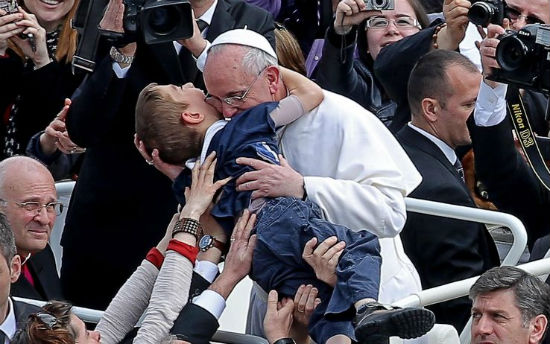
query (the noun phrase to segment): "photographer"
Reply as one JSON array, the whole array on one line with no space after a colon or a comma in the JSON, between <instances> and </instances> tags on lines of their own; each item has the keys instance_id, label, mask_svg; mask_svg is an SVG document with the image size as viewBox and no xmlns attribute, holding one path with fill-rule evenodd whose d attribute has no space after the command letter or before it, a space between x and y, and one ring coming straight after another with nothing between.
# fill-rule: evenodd
<instances>
[{"instance_id":1,"label":"photographer","mask_svg":"<svg viewBox=\"0 0 550 344\"><path fill-rule=\"evenodd\" d=\"M68 299L81 306L104 309L116 291L133 270L147 250L149 243L158 240L162 234L155 229L169 219L177 204L171 189L171 183L152 166L148 165L134 148L133 139L135 128L134 115L138 93L149 83L182 85L190 81L199 87L203 87L202 75L196 68L195 58L200 48L223 32L235 28L247 27L268 37L274 47L273 24L271 16L265 11L238 0L189 0L196 18L209 25L201 31L194 22L195 33L191 39L147 45L140 33L137 41L118 48L113 47L108 56L98 62L94 72L75 93L66 120L67 130L74 143L87 150L72 198L62 242L64 250L61 280ZM101 23L103 29L122 32L124 7L122 0L111 0ZM81 282L97 274L104 276L101 285ZM127 237L133 237L131 245L127 244ZM118 259L111 259L114 253ZM142 229L136 234L136 228ZM115 254L123 250L124 254Z\"/></svg>"},{"instance_id":2,"label":"photographer","mask_svg":"<svg viewBox=\"0 0 550 344\"><path fill-rule=\"evenodd\" d=\"M542 185L522 156L515 148L511 122L506 115L506 101L507 85L491 81L487 79L499 65L495 58L500 35L505 33L505 29L497 25L490 25L486 36L480 45L484 77L480 89L474 114L474 121L469 122L475 156L476 172L479 178L487 187L490 198L500 210L515 215L525 224L528 234L528 243L532 253L531 259L541 257L549 247L540 247L540 242L534 245L535 240L549 233L550 221L547 214L550 203L550 193ZM532 1L519 1L515 0L508 3L517 13L504 20L505 28L509 23L514 30L522 28L528 22L550 22L550 0ZM537 116L543 116L547 100L542 94L527 90L521 90L521 94L527 113Z\"/></svg>"},{"instance_id":3,"label":"photographer","mask_svg":"<svg viewBox=\"0 0 550 344\"><path fill-rule=\"evenodd\" d=\"M54 5L38 0L24 0L19 3L20 7L14 8L10 6L6 7L11 13L0 9L0 73L3 81L0 86L0 112L2 116L0 123L0 160L16 154L24 154L28 142L33 135L46 127L62 107L65 98L71 95L81 81L81 77L72 75L70 65L76 48L77 32L71 28L70 21L74 15L78 2L74 0L55 1Z\"/></svg>"}]
</instances>

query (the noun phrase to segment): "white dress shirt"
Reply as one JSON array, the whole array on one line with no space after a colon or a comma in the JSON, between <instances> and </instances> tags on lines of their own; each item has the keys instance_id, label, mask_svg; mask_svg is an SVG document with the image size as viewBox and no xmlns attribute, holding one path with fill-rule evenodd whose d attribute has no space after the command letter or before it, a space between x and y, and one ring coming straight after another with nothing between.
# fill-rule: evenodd
<instances>
[{"instance_id":1,"label":"white dress shirt","mask_svg":"<svg viewBox=\"0 0 550 344\"><path fill-rule=\"evenodd\" d=\"M443 141L431 134L424 130L413 125L409 121L408 125L410 128L416 131L427 138L435 144L444 154L450 163L453 165L456 164L457 156L454 150Z\"/></svg>"},{"instance_id":2,"label":"white dress shirt","mask_svg":"<svg viewBox=\"0 0 550 344\"><path fill-rule=\"evenodd\" d=\"M507 90L507 84L498 83L494 89L488 85L483 81L481 81L474 114L474 118L476 125L484 127L494 126L502 122L506 116L506 100L505 98Z\"/></svg>"},{"instance_id":3,"label":"white dress shirt","mask_svg":"<svg viewBox=\"0 0 550 344\"><path fill-rule=\"evenodd\" d=\"M13 302L12 302L11 298L8 297L8 304L9 310L7 315L3 323L1 324L0 325L0 329L6 336L5 340L3 344L9 344L11 340L15 334L16 330L16 320L14 310Z\"/></svg>"}]
</instances>

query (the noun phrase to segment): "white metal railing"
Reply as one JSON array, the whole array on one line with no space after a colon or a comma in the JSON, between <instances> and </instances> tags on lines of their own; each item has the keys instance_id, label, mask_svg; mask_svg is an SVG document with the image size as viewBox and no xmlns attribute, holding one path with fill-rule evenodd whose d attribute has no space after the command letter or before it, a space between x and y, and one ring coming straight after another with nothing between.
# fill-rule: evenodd
<instances>
[{"instance_id":1,"label":"white metal railing","mask_svg":"<svg viewBox=\"0 0 550 344\"><path fill-rule=\"evenodd\" d=\"M508 253L504 259L501 265L516 265L521 257L527 244L527 234L523 223L516 217L505 213L463 206L454 205L430 201L411 198L405 198L407 212L408 211L430 215L439 216L469 221L505 226L510 229L514 237L514 241ZM470 287L478 277L474 277L461 281L455 282L442 286L421 291L394 303L397 306L425 306L449 300L467 295ZM461 344L469 344L471 335L471 317L460 335ZM550 266L546 268L546 272L550 272ZM536 275L543 274L543 272Z\"/></svg>"},{"instance_id":2,"label":"white metal railing","mask_svg":"<svg viewBox=\"0 0 550 344\"><path fill-rule=\"evenodd\" d=\"M504 259L501 265L516 265L521 257L527 244L527 234L524 225L519 219L512 215L496 211L485 210L476 208L448 204L411 198L405 198L407 211L431 215L440 216L457 219L482 223L499 225L508 227L511 231L514 237L514 241L510 250Z\"/></svg>"},{"instance_id":3,"label":"white metal railing","mask_svg":"<svg viewBox=\"0 0 550 344\"><path fill-rule=\"evenodd\" d=\"M424 290L393 303L394 306L405 307L415 307L426 306L468 295L469 289L479 277L479 276L474 277L459 281L454 282L441 286ZM517 267L534 275L539 276L550 273L550 257L521 265ZM471 320L470 320L460 335L461 344L470 344L471 328Z\"/></svg>"}]
</instances>

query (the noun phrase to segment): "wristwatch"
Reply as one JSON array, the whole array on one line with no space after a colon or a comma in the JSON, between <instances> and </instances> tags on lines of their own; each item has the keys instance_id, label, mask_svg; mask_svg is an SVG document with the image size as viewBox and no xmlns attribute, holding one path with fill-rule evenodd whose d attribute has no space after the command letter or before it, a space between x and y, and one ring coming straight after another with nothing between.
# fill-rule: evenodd
<instances>
[{"instance_id":1,"label":"wristwatch","mask_svg":"<svg viewBox=\"0 0 550 344\"><path fill-rule=\"evenodd\" d=\"M178 219L176 222L172 231L172 237L173 237L178 233L183 232L188 233L194 235L197 239L202 230L202 226L200 225L199 221L189 218L186 218L182 219Z\"/></svg>"},{"instance_id":2,"label":"wristwatch","mask_svg":"<svg viewBox=\"0 0 550 344\"><path fill-rule=\"evenodd\" d=\"M225 252L226 247L225 243L223 243L215 238L214 236L209 235L205 235L200 239L199 243L199 247L200 251L204 252L213 247L217 248L218 249L223 253Z\"/></svg>"},{"instance_id":3,"label":"wristwatch","mask_svg":"<svg viewBox=\"0 0 550 344\"><path fill-rule=\"evenodd\" d=\"M110 56L113 61L118 63L121 64L130 64L133 62L134 56L127 56L119 52L115 47L111 47L110 52Z\"/></svg>"}]
</instances>

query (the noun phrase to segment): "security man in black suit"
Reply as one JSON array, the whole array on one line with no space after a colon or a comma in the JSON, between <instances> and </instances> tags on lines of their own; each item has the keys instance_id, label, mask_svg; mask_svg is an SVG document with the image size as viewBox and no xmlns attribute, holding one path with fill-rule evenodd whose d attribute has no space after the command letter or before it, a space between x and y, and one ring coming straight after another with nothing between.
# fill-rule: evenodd
<instances>
[{"instance_id":1,"label":"security man in black suit","mask_svg":"<svg viewBox=\"0 0 550 344\"><path fill-rule=\"evenodd\" d=\"M184 41L147 45L139 37L137 42L112 50L97 66L95 71L74 94L71 107L66 120L68 132L72 140L80 146L87 148L86 156L72 197L62 241L64 252L61 274L62 285L67 298L76 305L104 309L119 288L139 263L152 242L157 242L163 234L157 230L169 221L177 205L168 179L144 161L133 145L135 106L139 92L149 83L182 85L192 81L197 87L204 87L201 73L197 70L195 60ZM270 13L239 0L190 0L195 17L209 24L201 32L209 42L227 30L246 27L265 35L274 47L273 22ZM111 0L107 13L123 8L122 0ZM120 30L122 23L103 20L106 29L110 23ZM81 283L88 278L92 275L94 283Z\"/></svg>"},{"instance_id":2,"label":"security man in black suit","mask_svg":"<svg viewBox=\"0 0 550 344\"><path fill-rule=\"evenodd\" d=\"M474 65L465 57L454 51L436 50L422 57L412 71L408 86L408 96L413 120L396 134L397 138L422 176L422 183L411 193L410 197L458 205L476 207L464 182L460 161L455 153L455 149L459 146L470 144L470 138L466 122L474 108L479 86L481 75ZM478 275L499 263L496 247L484 225L475 223L408 212L405 226L401 234L405 251L419 272L423 288L429 288ZM466 297L429 307L436 315L436 322L453 324L460 332L469 318L471 303Z\"/></svg>"}]
</instances>

